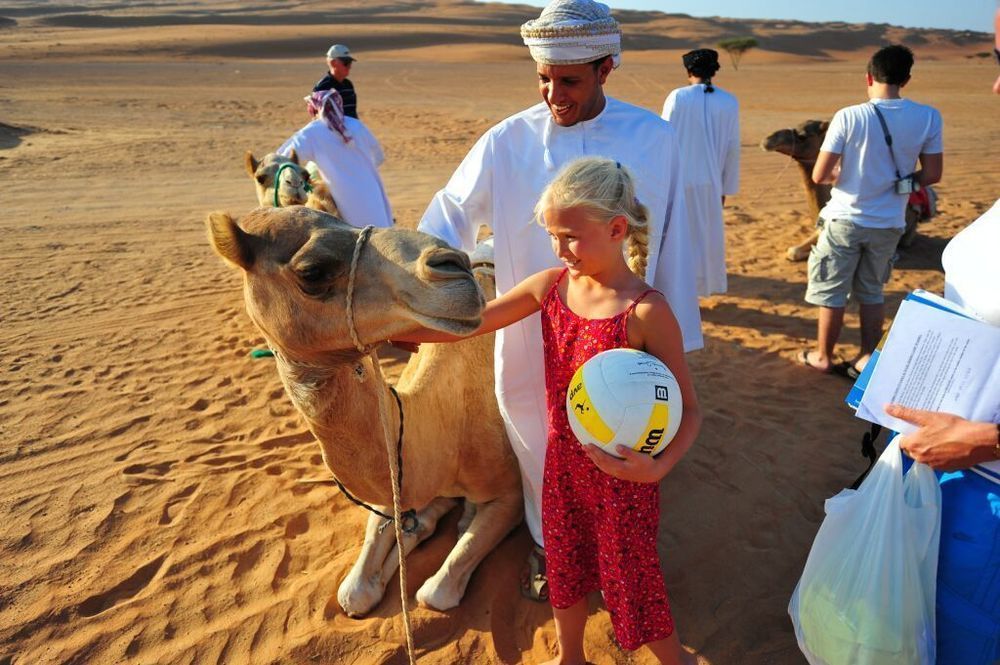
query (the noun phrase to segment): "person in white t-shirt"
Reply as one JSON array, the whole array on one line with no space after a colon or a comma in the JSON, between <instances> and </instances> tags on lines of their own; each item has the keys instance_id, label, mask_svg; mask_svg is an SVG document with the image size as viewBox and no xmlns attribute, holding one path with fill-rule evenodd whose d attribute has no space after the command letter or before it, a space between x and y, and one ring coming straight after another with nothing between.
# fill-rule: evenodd
<instances>
[{"instance_id":1,"label":"person in white t-shirt","mask_svg":"<svg viewBox=\"0 0 1000 665\"><path fill-rule=\"evenodd\" d=\"M938 110L900 97L900 90L909 80L914 56L906 46L896 45L880 48L869 61L866 77L869 102L838 110L831 122L811 176L816 184L833 183L830 200L819 214L824 228L809 257L806 301L820 307L816 347L799 351L798 361L805 366L828 373L838 368L852 376L862 369L881 338L884 315L883 287L890 277L896 245L905 228L905 207L912 187L932 185L940 180L943 166L942 123ZM861 325L861 351L854 359L836 365L833 352L840 333L848 297L859 302Z\"/></svg>"},{"instance_id":2,"label":"person in white t-shirt","mask_svg":"<svg viewBox=\"0 0 1000 665\"><path fill-rule=\"evenodd\" d=\"M280 155L289 156L293 149L301 162L314 161L330 191L342 219L353 226L361 228L370 225L381 228L393 226L392 212L378 169L384 160L384 154L378 141L361 121L344 115L342 99L336 90L316 91L306 98L310 113L315 119L298 131L277 150Z\"/></svg>"},{"instance_id":3,"label":"person in white t-shirt","mask_svg":"<svg viewBox=\"0 0 1000 665\"><path fill-rule=\"evenodd\" d=\"M661 116L675 127L680 145L682 162L685 166L684 176L686 207L694 245L693 258L699 295L704 296L727 292L723 207L726 195L737 194L739 182L739 105L736 97L715 85L712 79L719 69L718 54L714 49L696 49L681 56L690 85L670 91L665 101Z\"/></svg>"}]
</instances>

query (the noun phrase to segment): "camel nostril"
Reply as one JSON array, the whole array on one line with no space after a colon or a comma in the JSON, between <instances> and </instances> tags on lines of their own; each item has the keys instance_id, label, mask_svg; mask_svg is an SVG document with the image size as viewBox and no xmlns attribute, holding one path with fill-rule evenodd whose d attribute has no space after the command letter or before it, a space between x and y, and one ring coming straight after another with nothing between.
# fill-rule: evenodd
<instances>
[{"instance_id":1,"label":"camel nostril","mask_svg":"<svg viewBox=\"0 0 1000 665\"><path fill-rule=\"evenodd\" d=\"M450 250L443 250L445 251L436 252L427 257L425 263L429 275L443 278L471 276L471 264L467 255L461 252Z\"/></svg>"}]
</instances>

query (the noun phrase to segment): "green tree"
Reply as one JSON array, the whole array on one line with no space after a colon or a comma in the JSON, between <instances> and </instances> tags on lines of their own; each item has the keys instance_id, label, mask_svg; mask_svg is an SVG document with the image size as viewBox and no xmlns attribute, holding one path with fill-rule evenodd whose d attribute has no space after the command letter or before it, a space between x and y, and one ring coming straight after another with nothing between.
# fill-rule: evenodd
<instances>
[{"instance_id":1,"label":"green tree","mask_svg":"<svg viewBox=\"0 0 1000 665\"><path fill-rule=\"evenodd\" d=\"M720 48L726 51L729 55L733 64L734 70L738 70L738 64L744 53L750 49L758 46L757 40L752 37L736 37L734 38L724 39L717 43Z\"/></svg>"}]
</instances>

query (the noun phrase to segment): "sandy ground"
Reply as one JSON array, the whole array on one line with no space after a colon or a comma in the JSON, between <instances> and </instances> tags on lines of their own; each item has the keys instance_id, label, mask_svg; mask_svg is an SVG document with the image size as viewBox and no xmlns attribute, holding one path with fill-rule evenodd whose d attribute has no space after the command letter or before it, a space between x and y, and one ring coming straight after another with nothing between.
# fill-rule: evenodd
<instances>
[{"instance_id":1,"label":"sandy ground","mask_svg":"<svg viewBox=\"0 0 1000 665\"><path fill-rule=\"evenodd\" d=\"M349 619L335 602L335 589L358 553L365 515L328 484L301 481L327 478L316 444L283 392L271 362L247 357L261 339L243 311L239 277L211 253L202 222L211 209L243 214L254 205L253 189L242 168L243 151L269 152L307 119L301 98L323 71L322 52L332 40L350 43L361 59L353 73L363 119L386 147L384 178L400 224L412 226L476 138L491 124L536 101L533 69L515 36L531 9L460 4L301 5L287 12L227 3L120 5L95 2L85 8L8 3L0 23L0 176L4 214L0 219L0 345L0 665L48 663L404 663L405 655L397 585L367 619ZM901 261L888 291L890 313L911 287L942 288L940 256L944 243L997 197L998 100L988 94L994 70L985 59L965 57L989 49L985 37L840 25L821 28L771 22L750 27L774 37L775 49L750 52L738 73L727 66L716 80L742 100L742 191L727 205L730 293L703 301L706 349L689 357L707 418L695 448L664 484L661 552L682 641L706 663L801 663L785 607L822 516L822 503L865 468L857 447L864 427L842 403L848 382L798 367L792 357L814 335L815 311L803 303L804 264L788 264L782 252L810 229L799 176L789 159L756 147L763 135L864 99L863 62L883 33L910 40L919 57L908 95L938 107L945 116L946 176L939 189L941 213ZM547 657L555 641L550 609L519 597L515 581L530 541L522 526L475 572L462 606L449 612L412 608L420 663L534 663ZM683 83L677 54L731 28L724 21L640 15L628 15L637 48L606 86L610 94L657 111L667 91ZM624 653L615 646L607 613L595 600L586 639L593 664L652 663L648 652ZM456 539L457 513L410 558L410 595L437 566ZM857 340L857 318L851 315L843 339Z\"/></svg>"}]
</instances>

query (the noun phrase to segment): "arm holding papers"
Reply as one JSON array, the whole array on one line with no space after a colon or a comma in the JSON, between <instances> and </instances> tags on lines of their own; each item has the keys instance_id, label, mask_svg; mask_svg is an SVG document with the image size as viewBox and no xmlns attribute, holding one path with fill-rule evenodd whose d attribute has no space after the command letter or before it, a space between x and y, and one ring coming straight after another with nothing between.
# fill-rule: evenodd
<instances>
[{"instance_id":1,"label":"arm holding papers","mask_svg":"<svg viewBox=\"0 0 1000 665\"><path fill-rule=\"evenodd\" d=\"M927 464L936 470L951 471L965 468L997 459L997 452L1000 448L1000 429L996 424L985 422L975 422L947 413L920 410L893 404L885 408L886 414L910 423L918 427L915 431L900 438L901 449L915 461Z\"/></svg>"},{"instance_id":2,"label":"arm holding papers","mask_svg":"<svg viewBox=\"0 0 1000 665\"><path fill-rule=\"evenodd\" d=\"M1000 422L1000 329L970 317L960 310L943 308L938 302L948 302L924 292L916 292L904 300L882 346L857 407L857 416L907 434L913 432L914 425L885 413L884 405L895 404L927 411L951 413L970 420L989 422Z\"/></svg>"},{"instance_id":3,"label":"arm holding papers","mask_svg":"<svg viewBox=\"0 0 1000 665\"><path fill-rule=\"evenodd\" d=\"M956 470L1000 459L1000 430L995 423L1000 422L1000 329L978 320L952 303L924 291L918 291L905 298L885 339L873 356L871 372L867 367L849 396L848 403L856 407L858 417L902 432L901 448L914 459L941 470Z\"/></svg>"}]
</instances>

